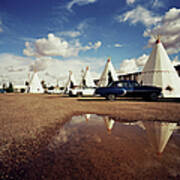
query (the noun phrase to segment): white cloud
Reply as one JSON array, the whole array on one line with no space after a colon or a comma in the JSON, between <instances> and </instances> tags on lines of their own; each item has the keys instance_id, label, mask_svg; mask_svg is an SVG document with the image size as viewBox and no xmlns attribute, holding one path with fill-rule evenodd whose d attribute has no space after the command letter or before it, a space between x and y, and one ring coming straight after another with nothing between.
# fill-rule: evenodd
<instances>
[{"instance_id":1,"label":"white cloud","mask_svg":"<svg viewBox=\"0 0 180 180\"><path fill-rule=\"evenodd\" d=\"M3 32L2 23L1 19L0 22L0 33Z\"/></svg>"},{"instance_id":2,"label":"white cloud","mask_svg":"<svg viewBox=\"0 0 180 180\"><path fill-rule=\"evenodd\" d=\"M120 68L118 72L121 73L131 73L138 72L143 71L141 70L145 67L144 66L146 63L149 57L148 55L144 54L143 55L137 58L126 59L122 61L121 65L120 63ZM180 59L179 61L178 56L177 56L171 61L173 65L174 66L180 65Z\"/></svg>"},{"instance_id":3,"label":"white cloud","mask_svg":"<svg viewBox=\"0 0 180 180\"><path fill-rule=\"evenodd\" d=\"M86 51L92 49L96 49L100 47L101 46L101 42L99 41L94 44L90 43L89 45L83 46L81 44L77 39L70 42L69 42L65 40L60 37L57 37L53 34L48 34L48 39L44 38L36 40L34 44L27 42L25 44L26 47L23 52L25 55L30 56L40 57L45 56L61 56L67 58L67 57L78 56L78 55L80 51Z\"/></svg>"},{"instance_id":4,"label":"white cloud","mask_svg":"<svg viewBox=\"0 0 180 180\"><path fill-rule=\"evenodd\" d=\"M99 49L97 48L101 47L102 43L101 41L97 41L94 45L95 46L91 46L95 49Z\"/></svg>"},{"instance_id":5,"label":"white cloud","mask_svg":"<svg viewBox=\"0 0 180 180\"><path fill-rule=\"evenodd\" d=\"M37 72L44 71L46 68L47 70L48 64L48 60L52 60L51 59L50 57L44 57L46 58L42 57L40 58L38 58L29 66L29 70L33 72Z\"/></svg>"},{"instance_id":6,"label":"white cloud","mask_svg":"<svg viewBox=\"0 0 180 180\"><path fill-rule=\"evenodd\" d=\"M164 6L164 5L162 1L158 0L154 0L152 6L153 4L153 8L165 7Z\"/></svg>"},{"instance_id":7,"label":"white cloud","mask_svg":"<svg viewBox=\"0 0 180 180\"><path fill-rule=\"evenodd\" d=\"M71 38L75 38L79 36L83 35L86 30L90 25L91 22L90 21L92 20L86 19L84 20L77 25L73 30L64 31L56 33L56 35L61 36L59 37L63 36L67 37L66 36Z\"/></svg>"},{"instance_id":8,"label":"white cloud","mask_svg":"<svg viewBox=\"0 0 180 180\"><path fill-rule=\"evenodd\" d=\"M81 6L94 3L98 0L73 0L67 4L67 8L70 12L71 11L73 6L77 4L77 5Z\"/></svg>"},{"instance_id":9,"label":"white cloud","mask_svg":"<svg viewBox=\"0 0 180 180\"><path fill-rule=\"evenodd\" d=\"M129 6L129 4L132 4L136 1L134 0L126 0L126 2Z\"/></svg>"},{"instance_id":10,"label":"white cloud","mask_svg":"<svg viewBox=\"0 0 180 180\"><path fill-rule=\"evenodd\" d=\"M115 47L119 48L117 47L122 47L124 45L117 43L113 46Z\"/></svg>"},{"instance_id":11,"label":"white cloud","mask_svg":"<svg viewBox=\"0 0 180 180\"><path fill-rule=\"evenodd\" d=\"M83 21L79 24L78 23L77 29L82 32L83 31L89 26L89 24L88 19Z\"/></svg>"},{"instance_id":12,"label":"white cloud","mask_svg":"<svg viewBox=\"0 0 180 180\"><path fill-rule=\"evenodd\" d=\"M180 65L180 59L179 61L178 56L177 56L173 59L172 63L174 67L175 66Z\"/></svg>"},{"instance_id":13,"label":"white cloud","mask_svg":"<svg viewBox=\"0 0 180 180\"><path fill-rule=\"evenodd\" d=\"M143 55L136 59L137 58L127 59L123 60L121 64L120 63L120 67L119 72L122 73L132 73L136 72L141 71L145 64L148 58L149 57L145 54L143 54Z\"/></svg>"},{"instance_id":14,"label":"white cloud","mask_svg":"<svg viewBox=\"0 0 180 180\"><path fill-rule=\"evenodd\" d=\"M28 76L33 70L38 71L38 74L40 78L40 80L45 80L45 81L49 86L52 85L56 85L57 81L59 81L59 84L62 85L67 81L68 75L69 70L71 70L75 76L76 80L80 82L81 74L81 70L86 68L86 66L89 66L92 74L92 77L95 78L99 77L99 73L101 72L103 68L105 63L104 59L98 58L73 58L65 60L61 60L49 57L45 57L34 60L27 57L25 58L26 57L17 56L9 54L0 54L0 85L1 85L6 82L13 82L13 84L19 85L23 85L27 80L28 82Z\"/></svg>"},{"instance_id":15,"label":"white cloud","mask_svg":"<svg viewBox=\"0 0 180 180\"><path fill-rule=\"evenodd\" d=\"M66 31L58 33L60 36L67 36L73 38L77 37L81 35L81 32L79 31Z\"/></svg>"},{"instance_id":16,"label":"white cloud","mask_svg":"<svg viewBox=\"0 0 180 180\"><path fill-rule=\"evenodd\" d=\"M161 39L168 53L171 54L178 53L180 50L180 32L180 9L173 8L166 12L166 13L162 19L157 25L152 28L148 28L144 33L145 38L146 37L150 37L148 44L149 48L150 46L151 48L155 41L155 37L158 35L161 35Z\"/></svg>"},{"instance_id":17,"label":"white cloud","mask_svg":"<svg viewBox=\"0 0 180 180\"><path fill-rule=\"evenodd\" d=\"M28 76L29 69L29 65L33 62L33 60L29 58L25 58L20 56L16 56L11 54L0 54L0 84L7 83L11 81L12 82L18 84L24 84L25 80L27 80Z\"/></svg>"},{"instance_id":18,"label":"white cloud","mask_svg":"<svg viewBox=\"0 0 180 180\"><path fill-rule=\"evenodd\" d=\"M148 10L141 6L138 6L134 9L126 12L122 15L117 16L116 19L120 22L124 22L128 21L132 24L138 24L136 23L140 22L146 26L149 26L157 24L160 20L161 22L161 16L158 16L156 15L152 12Z\"/></svg>"}]
</instances>

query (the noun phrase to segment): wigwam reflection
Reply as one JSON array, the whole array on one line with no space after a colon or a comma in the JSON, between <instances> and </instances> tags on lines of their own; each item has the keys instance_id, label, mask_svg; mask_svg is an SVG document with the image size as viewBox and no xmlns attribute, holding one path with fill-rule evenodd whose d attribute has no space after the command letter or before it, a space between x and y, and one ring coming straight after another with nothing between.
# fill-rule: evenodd
<instances>
[{"instance_id":1,"label":"wigwam reflection","mask_svg":"<svg viewBox=\"0 0 180 180\"><path fill-rule=\"evenodd\" d=\"M143 122L145 129L146 127L146 132L149 140L153 146L154 146L156 150L159 155L163 152L171 136L172 135L174 130L177 129L177 123L159 122Z\"/></svg>"},{"instance_id":2,"label":"wigwam reflection","mask_svg":"<svg viewBox=\"0 0 180 180\"><path fill-rule=\"evenodd\" d=\"M115 123L115 122L112 118L108 116L104 116L104 119L103 117L106 127L107 131L110 132L111 132L112 129Z\"/></svg>"},{"instance_id":3,"label":"wigwam reflection","mask_svg":"<svg viewBox=\"0 0 180 180\"><path fill-rule=\"evenodd\" d=\"M80 116L74 116L71 121L67 122L63 127L61 127L57 133L57 136L55 136L50 144L51 149L57 148L63 145L68 142L71 143L75 139L79 141L84 138L89 137L87 138L98 136L96 137L103 136L100 138L106 140L105 132L103 127L105 127L106 131L114 138L123 140L127 144L130 139L132 138L135 146L135 143L143 142L143 137L147 143L150 144L153 149L148 151L153 153L154 151L158 154L162 154L162 153L167 145L169 140L172 135L174 130L178 128L177 123L162 122L152 121L144 121L124 122L120 122L118 118L107 116L100 116L93 114L85 114ZM145 144L142 143L141 147L147 148ZM116 122L117 124L117 128L113 128ZM114 129L116 133L111 134ZM126 142L123 138L128 140Z\"/></svg>"},{"instance_id":4,"label":"wigwam reflection","mask_svg":"<svg viewBox=\"0 0 180 180\"><path fill-rule=\"evenodd\" d=\"M154 177L157 179L167 179L166 177L173 179L179 179L180 175L179 171L180 163L180 140L178 135L178 131L173 132L177 127L177 123L159 122L151 121L143 122L145 121L123 122L115 117L105 116L100 116L93 114L83 114L85 115L73 116L72 119L59 128L55 135L51 140L47 148L48 152L50 152L50 157L54 156L54 165L51 169L51 174L56 175L58 174L63 179L133 179L149 179L153 179ZM156 155L157 151L160 155L164 151L163 156L160 157ZM54 180L58 178L50 178Z\"/></svg>"}]
</instances>

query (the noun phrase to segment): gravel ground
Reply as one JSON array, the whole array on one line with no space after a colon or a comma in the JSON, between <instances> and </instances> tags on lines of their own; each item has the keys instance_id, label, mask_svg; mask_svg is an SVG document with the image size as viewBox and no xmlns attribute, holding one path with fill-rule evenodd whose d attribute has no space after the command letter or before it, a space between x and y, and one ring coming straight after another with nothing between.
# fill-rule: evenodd
<instances>
[{"instance_id":1,"label":"gravel ground","mask_svg":"<svg viewBox=\"0 0 180 180\"><path fill-rule=\"evenodd\" d=\"M46 155L47 152L44 149L59 128L74 115L78 115L86 113L109 115L116 117L120 121L124 121L143 120L141 121L152 120L175 121L180 123L180 103L171 101L147 102L137 99L134 100L130 99L121 99L112 102L104 100L103 98L72 98L55 95L48 95L44 94L40 95L26 94L2 94L0 97L0 179L17 179L15 180L24 179L48 179L47 177L36 175L39 173L35 170L33 175L29 174L32 164L38 164L37 166L41 167L42 163L46 162L47 163L42 165L47 168L53 164L53 160ZM47 173L41 172L42 175Z\"/></svg>"}]
</instances>

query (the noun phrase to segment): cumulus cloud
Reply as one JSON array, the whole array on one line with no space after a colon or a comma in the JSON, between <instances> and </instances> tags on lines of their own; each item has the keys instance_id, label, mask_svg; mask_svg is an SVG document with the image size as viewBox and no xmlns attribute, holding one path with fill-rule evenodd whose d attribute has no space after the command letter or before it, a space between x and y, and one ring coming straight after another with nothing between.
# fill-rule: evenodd
<instances>
[{"instance_id":1,"label":"cumulus cloud","mask_svg":"<svg viewBox=\"0 0 180 180\"><path fill-rule=\"evenodd\" d=\"M161 35L161 39L168 53L171 54L178 53L180 50L180 13L180 9L174 8L173 8L168 11L157 25L152 28L147 28L144 33L145 38L146 37L150 37L148 44L149 48L150 46L151 48L155 41L155 37L157 37L157 35Z\"/></svg>"},{"instance_id":2,"label":"cumulus cloud","mask_svg":"<svg viewBox=\"0 0 180 180\"><path fill-rule=\"evenodd\" d=\"M148 10L141 6L137 6L135 9L128 11L123 14L116 17L116 19L120 22L124 22L128 21L132 24L137 24L139 22L145 25L145 26L149 26L157 24L160 20L161 22L161 16L156 15L152 12Z\"/></svg>"},{"instance_id":3,"label":"cumulus cloud","mask_svg":"<svg viewBox=\"0 0 180 180\"><path fill-rule=\"evenodd\" d=\"M44 71L48 66L48 60L52 58L38 58L29 66L29 70L32 72L37 72Z\"/></svg>"},{"instance_id":4,"label":"cumulus cloud","mask_svg":"<svg viewBox=\"0 0 180 180\"><path fill-rule=\"evenodd\" d=\"M136 59L137 58L127 59L123 60L121 64L120 65L119 73L132 73L137 72L142 70L144 66L147 61L148 57L148 55L144 54L143 55Z\"/></svg>"},{"instance_id":5,"label":"cumulus cloud","mask_svg":"<svg viewBox=\"0 0 180 180\"><path fill-rule=\"evenodd\" d=\"M146 26L146 30L144 32L144 37L150 37L149 41L148 42L148 47L152 47L157 37L157 35L161 35L161 39L169 55L170 54L174 54L179 52L180 50L180 9L174 8L171 9L166 12L164 16L159 16L153 13L153 12L146 9L141 6L137 6L135 9L128 11L121 15L116 18L120 22L124 22L128 21L132 24L136 24L136 23L140 22ZM153 6L163 6L163 5L160 1L156 0L154 1L153 2Z\"/></svg>"},{"instance_id":6,"label":"cumulus cloud","mask_svg":"<svg viewBox=\"0 0 180 180\"><path fill-rule=\"evenodd\" d=\"M149 57L148 55L144 54L143 55L137 58L126 59L122 61L121 65L120 63L120 68L118 72L121 73L125 74L128 73L141 72ZM177 55L171 62L173 66L175 66L180 65L180 61Z\"/></svg>"},{"instance_id":7,"label":"cumulus cloud","mask_svg":"<svg viewBox=\"0 0 180 180\"><path fill-rule=\"evenodd\" d=\"M126 0L126 2L129 6L129 4L132 4L136 1L134 0Z\"/></svg>"},{"instance_id":8,"label":"cumulus cloud","mask_svg":"<svg viewBox=\"0 0 180 180\"><path fill-rule=\"evenodd\" d=\"M38 74L40 78L40 80L44 80L48 86L53 85L57 85L57 81L58 82L60 86L65 84L68 78L69 72L71 70L75 76L77 82L80 82L81 76L81 70L88 66L90 67L90 70L93 78L95 78L95 79L99 77L99 73L101 72L103 68L105 63L104 59L98 58L89 58L87 57L82 59L80 58L70 58L66 60L61 60L50 57L37 58L36 60L26 57L17 56L9 54L0 54L0 86L4 83L12 82L17 85L24 85L26 80L27 82L29 78L29 74L33 74L33 71L38 71Z\"/></svg>"},{"instance_id":9,"label":"cumulus cloud","mask_svg":"<svg viewBox=\"0 0 180 180\"><path fill-rule=\"evenodd\" d=\"M76 5L83 6L84 5L91 4L97 2L97 0L73 0L66 5L68 6L66 6L69 11L71 11L73 6Z\"/></svg>"},{"instance_id":10,"label":"cumulus cloud","mask_svg":"<svg viewBox=\"0 0 180 180\"><path fill-rule=\"evenodd\" d=\"M26 56L33 56L37 57L48 56L61 56L67 58L67 57L78 56L79 52L82 51L86 51L92 49L96 49L100 47L101 46L101 42L99 41L94 44L90 43L90 44L86 46L82 46L78 39L69 42L59 37L57 37L53 34L48 34L48 38L46 39L47 38L38 39L33 43L26 42L25 45L26 47L23 52Z\"/></svg>"},{"instance_id":11,"label":"cumulus cloud","mask_svg":"<svg viewBox=\"0 0 180 180\"><path fill-rule=\"evenodd\" d=\"M4 54L0 54L0 82L1 86L3 83L13 82L15 84L24 84L25 80L27 79L29 70L29 66L32 62L32 59L26 57L26 58L20 56L16 56L11 54L2 53Z\"/></svg>"},{"instance_id":12,"label":"cumulus cloud","mask_svg":"<svg viewBox=\"0 0 180 180\"><path fill-rule=\"evenodd\" d=\"M88 66L89 66L92 73L92 77L96 79L99 75L100 69L104 66L104 62L102 59L92 58L87 58L83 59L83 60L79 58L74 59L69 59L65 61L52 58L47 58L49 59L40 59L38 63L39 66L42 67L46 67L44 70L39 72L39 75L41 79L45 80L45 82L49 85L55 85L58 80L60 85L64 85L65 84L67 80L69 75L69 71L72 71L74 75L77 82L80 82L81 78L81 70Z\"/></svg>"},{"instance_id":13,"label":"cumulus cloud","mask_svg":"<svg viewBox=\"0 0 180 180\"><path fill-rule=\"evenodd\" d=\"M99 49L97 48L101 47L102 43L101 41L97 41L94 45L90 46L94 49Z\"/></svg>"}]
</instances>

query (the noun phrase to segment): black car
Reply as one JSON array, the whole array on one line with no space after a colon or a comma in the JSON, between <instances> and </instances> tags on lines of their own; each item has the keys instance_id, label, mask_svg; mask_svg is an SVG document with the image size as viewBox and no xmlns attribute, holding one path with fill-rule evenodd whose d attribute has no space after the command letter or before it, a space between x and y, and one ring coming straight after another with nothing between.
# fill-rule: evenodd
<instances>
[{"instance_id":1,"label":"black car","mask_svg":"<svg viewBox=\"0 0 180 180\"><path fill-rule=\"evenodd\" d=\"M95 95L99 95L109 100L115 100L117 96L132 97L142 97L143 99L156 101L161 94L162 89L158 87L150 86L145 86L138 84L138 82L137 81L125 80L120 80L122 81L117 81L113 82L107 87L101 87L96 89L95 94Z\"/></svg>"}]
</instances>

